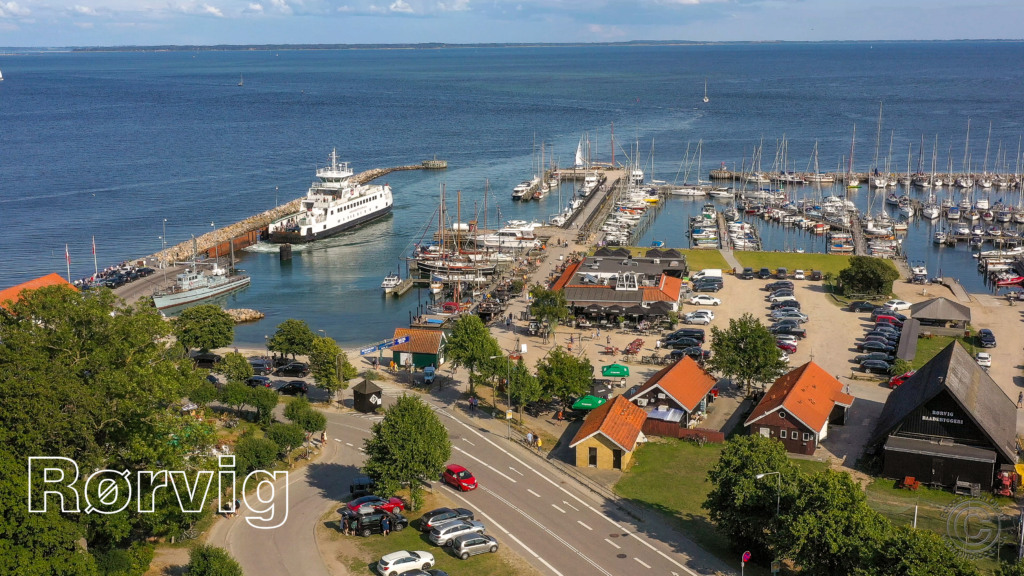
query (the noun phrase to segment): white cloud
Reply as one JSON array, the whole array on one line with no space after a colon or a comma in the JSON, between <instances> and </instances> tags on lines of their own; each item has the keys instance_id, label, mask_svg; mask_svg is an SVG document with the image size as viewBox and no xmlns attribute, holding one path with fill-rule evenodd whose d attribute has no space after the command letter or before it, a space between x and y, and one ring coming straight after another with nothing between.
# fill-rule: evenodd
<instances>
[{"instance_id":1,"label":"white cloud","mask_svg":"<svg viewBox=\"0 0 1024 576\"><path fill-rule=\"evenodd\" d=\"M202 13L209 14L218 17L223 17L222 11L218 8L207 4L203 4L200 8Z\"/></svg>"},{"instance_id":2,"label":"white cloud","mask_svg":"<svg viewBox=\"0 0 1024 576\"><path fill-rule=\"evenodd\" d=\"M454 0L451 2L437 2L437 9L442 12L451 12L468 11L470 8L470 0Z\"/></svg>"},{"instance_id":3,"label":"white cloud","mask_svg":"<svg viewBox=\"0 0 1024 576\"><path fill-rule=\"evenodd\" d=\"M94 23L92 22L75 22L74 25L75 26L81 29L93 29L94 27Z\"/></svg>"},{"instance_id":4,"label":"white cloud","mask_svg":"<svg viewBox=\"0 0 1024 576\"><path fill-rule=\"evenodd\" d=\"M21 7L17 2L11 1L9 2L0 2L0 18L11 17L25 17L30 15L30 9Z\"/></svg>"},{"instance_id":5,"label":"white cloud","mask_svg":"<svg viewBox=\"0 0 1024 576\"><path fill-rule=\"evenodd\" d=\"M264 9L262 5L258 3L250 3L245 10L245 12L252 13L263 13Z\"/></svg>"},{"instance_id":6,"label":"white cloud","mask_svg":"<svg viewBox=\"0 0 1024 576\"><path fill-rule=\"evenodd\" d=\"M389 6L389 11L393 12L404 13L413 13L414 11L412 7L408 3L403 0L396 0Z\"/></svg>"},{"instance_id":7,"label":"white cloud","mask_svg":"<svg viewBox=\"0 0 1024 576\"><path fill-rule=\"evenodd\" d=\"M71 9L76 13L81 15L94 16L98 14L93 8L86 6L76 5Z\"/></svg>"},{"instance_id":8,"label":"white cloud","mask_svg":"<svg viewBox=\"0 0 1024 576\"><path fill-rule=\"evenodd\" d=\"M277 11L284 14L292 14L293 10L286 0L269 0L271 6Z\"/></svg>"}]
</instances>

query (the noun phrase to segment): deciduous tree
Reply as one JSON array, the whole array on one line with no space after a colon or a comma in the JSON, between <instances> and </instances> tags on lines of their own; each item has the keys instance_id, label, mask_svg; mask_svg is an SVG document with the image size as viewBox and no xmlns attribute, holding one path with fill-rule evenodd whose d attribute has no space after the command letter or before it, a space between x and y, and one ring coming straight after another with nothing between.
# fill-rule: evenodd
<instances>
[{"instance_id":1,"label":"deciduous tree","mask_svg":"<svg viewBox=\"0 0 1024 576\"><path fill-rule=\"evenodd\" d=\"M204 544L198 544L190 552L190 561L187 572L189 576L242 576L243 572L239 564L223 549Z\"/></svg>"},{"instance_id":2,"label":"deciduous tree","mask_svg":"<svg viewBox=\"0 0 1024 576\"><path fill-rule=\"evenodd\" d=\"M887 537L875 552L874 558L858 567L854 572L857 576L980 576L979 570L968 560L956 553L940 535L928 530L899 526L892 526L887 531ZM996 572L996 576L1024 576L1024 562L1011 565L1004 565Z\"/></svg>"},{"instance_id":3,"label":"deciduous tree","mask_svg":"<svg viewBox=\"0 0 1024 576\"><path fill-rule=\"evenodd\" d=\"M304 355L309 353L315 335L304 321L289 318L278 326L273 336L269 339L268 344L269 349L286 356Z\"/></svg>"},{"instance_id":4,"label":"deciduous tree","mask_svg":"<svg viewBox=\"0 0 1024 576\"><path fill-rule=\"evenodd\" d=\"M250 403L251 396L249 387L240 382L229 382L220 390L220 401L226 405L232 407L236 412L240 412L242 407Z\"/></svg>"},{"instance_id":5,"label":"deciduous tree","mask_svg":"<svg viewBox=\"0 0 1024 576\"><path fill-rule=\"evenodd\" d=\"M740 318L730 319L728 328L722 329L713 326L711 330L712 336L711 349L714 355L706 362L709 369L741 383L749 394L754 383L766 384L773 381L787 369L787 365L782 360L774 337L764 325L750 313L745 313Z\"/></svg>"},{"instance_id":6,"label":"deciduous tree","mask_svg":"<svg viewBox=\"0 0 1024 576\"><path fill-rule=\"evenodd\" d=\"M312 408L307 399L303 398L297 398L291 402L285 407L284 416L308 432L317 432L326 428L326 417L320 412Z\"/></svg>"},{"instance_id":7,"label":"deciduous tree","mask_svg":"<svg viewBox=\"0 0 1024 576\"><path fill-rule=\"evenodd\" d=\"M256 421L262 426L268 425L273 419L273 411L276 406L279 399L279 395L275 390L261 386L250 389L248 404L254 407L256 411Z\"/></svg>"},{"instance_id":8,"label":"deciduous tree","mask_svg":"<svg viewBox=\"0 0 1024 576\"><path fill-rule=\"evenodd\" d=\"M347 356L332 338L318 337L313 340L309 353L309 361L312 374L317 385L328 393L328 402L333 400L337 391L347 388L348 380L355 377L358 373L356 369L348 360Z\"/></svg>"},{"instance_id":9,"label":"deciduous tree","mask_svg":"<svg viewBox=\"0 0 1024 576\"><path fill-rule=\"evenodd\" d=\"M885 259L867 256L852 256L849 262L849 266L839 272L839 284L844 294L881 294L886 295L892 293L892 283L900 277L899 273L893 265Z\"/></svg>"},{"instance_id":10,"label":"deciduous tree","mask_svg":"<svg viewBox=\"0 0 1024 576\"><path fill-rule=\"evenodd\" d=\"M486 377L497 368L498 364L492 362L492 357L501 355L502 351L498 343L478 316L471 314L461 316L456 322L448 338L446 347L448 358L456 366L464 366L470 371L470 395L475 393L476 379L473 374L480 369L488 373L481 376Z\"/></svg>"},{"instance_id":11,"label":"deciduous tree","mask_svg":"<svg viewBox=\"0 0 1024 576\"><path fill-rule=\"evenodd\" d=\"M451 454L451 445L447 431L433 410L418 398L404 395L386 411L383 420L373 425L371 437L364 442L367 459L363 468L385 495L390 495L404 485L409 485L413 508L419 505L421 488L420 481L438 478Z\"/></svg>"},{"instance_id":12,"label":"deciduous tree","mask_svg":"<svg viewBox=\"0 0 1024 576\"><path fill-rule=\"evenodd\" d=\"M254 374L253 368L246 357L239 353L232 352L225 354L217 370L226 376L229 381L240 382L244 382Z\"/></svg>"},{"instance_id":13,"label":"deciduous tree","mask_svg":"<svg viewBox=\"0 0 1024 576\"><path fill-rule=\"evenodd\" d=\"M291 450L300 446L304 443L306 436L306 431L300 426L296 424L274 423L269 426L266 430L266 437L276 443L279 449L280 454L288 454Z\"/></svg>"},{"instance_id":14,"label":"deciduous tree","mask_svg":"<svg viewBox=\"0 0 1024 576\"><path fill-rule=\"evenodd\" d=\"M571 314L564 293L560 290L549 290L538 284L530 288L531 302L529 308L530 314L537 319L547 322L553 327L569 318Z\"/></svg>"},{"instance_id":15,"label":"deciduous tree","mask_svg":"<svg viewBox=\"0 0 1024 576\"><path fill-rule=\"evenodd\" d=\"M588 358L575 356L566 352L561 346L556 346L545 357L538 361L536 365L538 381L541 389L541 398L559 397L564 407L572 396L582 396L588 392L593 380L593 367Z\"/></svg>"},{"instance_id":16,"label":"deciduous tree","mask_svg":"<svg viewBox=\"0 0 1024 576\"><path fill-rule=\"evenodd\" d=\"M256 470L268 470L275 460L278 453L278 445L273 441L267 438L262 438L250 435L243 435L235 445L235 455L238 461L238 468L246 473Z\"/></svg>"},{"instance_id":17,"label":"deciduous tree","mask_svg":"<svg viewBox=\"0 0 1024 576\"><path fill-rule=\"evenodd\" d=\"M519 358L517 362L509 367L509 380L507 384L509 387L509 392L511 399L518 407L520 421L522 421L523 411L526 404L539 400L543 393L540 383L537 377L531 374L523 359Z\"/></svg>"},{"instance_id":18,"label":"deciduous tree","mask_svg":"<svg viewBox=\"0 0 1024 576\"><path fill-rule=\"evenodd\" d=\"M187 352L194 347L203 350L218 348L230 345L234 338L234 320L220 306L211 304L201 304L183 310L173 322L175 335Z\"/></svg>"}]
</instances>

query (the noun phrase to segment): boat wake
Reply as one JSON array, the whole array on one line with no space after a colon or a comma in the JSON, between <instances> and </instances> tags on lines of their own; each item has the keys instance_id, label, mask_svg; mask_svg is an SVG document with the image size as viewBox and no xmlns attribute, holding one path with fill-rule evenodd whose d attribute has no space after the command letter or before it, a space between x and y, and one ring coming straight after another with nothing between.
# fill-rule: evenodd
<instances>
[{"instance_id":1,"label":"boat wake","mask_svg":"<svg viewBox=\"0 0 1024 576\"><path fill-rule=\"evenodd\" d=\"M279 253L281 245L273 243L261 241L257 243L243 248L244 251L254 253ZM292 247L293 252L302 252L312 248L311 244L293 244Z\"/></svg>"}]
</instances>

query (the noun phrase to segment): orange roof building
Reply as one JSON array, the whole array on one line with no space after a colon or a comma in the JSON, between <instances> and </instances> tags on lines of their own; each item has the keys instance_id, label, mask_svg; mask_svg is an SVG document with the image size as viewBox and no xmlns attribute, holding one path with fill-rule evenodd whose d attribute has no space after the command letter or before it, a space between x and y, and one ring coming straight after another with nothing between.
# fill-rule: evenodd
<instances>
[{"instance_id":1,"label":"orange roof building","mask_svg":"<svg viewBox=\"0 0 1024 576\"><path fill-rule=\"evenodd\" d=\"M646 412L649 419L675 423L686 428L702 419L697 415L707 411L707 404L715 398L713 391L718 381L706 372L692 357L684 356L681 360L659 371L646 382L628 399ZM655 434L654 429L648 429L648 434Z\"/></svg>"},{"instance_id":2,"label":"orange roof building","mask_svg":"<svg viewBox=\"0 0 1024 576\"><path fill-rule=\"evenodd\" d=\"M0 291L0 307L4 308L8 308L10 304L18 302L20 300L22 292L28 290L33 290L47 286L62 285L77 291L75 287L57 273L52 273Z\"/></svg>"},{"instance_id":3,"label":"orange roof building","mask_svg":"<svg viewBox=\"0 0 1024 576\"><path fill-rule=\"evenodd\" d=\"M410 328L395 328L393 339L398 339L408 336L410 341L391 347L391 359L401 367L409 366L413 368L422 368L428 366L440 367L445 362L445 346L447 339L447 333L441 330Z\"/></svg>"},{"instance_id":4,"label":"orange roof building","mask_svg":"<svg viewBox=\"0 0 1024 576\"><path fill-rule=\"evenodd\" d=\"M812 455L821 441L827 437L829 424L844 424L847 409L852 405L854 397L843 392L843 384L815 363L809 362L777 379L767 391L744 424L750 428L750 432L777 439L783 442L789 452Z\"/></svg>"},{"instance_id":5,"label":"orange roof building","mask_svg":"<svg viewBox=\"0 0 1024 576\"><path fill-rule=\"evenodd\" d=\"M569 446L576 450L576 466L581 467L594 467L604 469L626 469L632 457L632 453L637 443L645 441L642 429L647 416L644 411L621 396L618 396L590 412Z\"/></svg>"}]
</instances>

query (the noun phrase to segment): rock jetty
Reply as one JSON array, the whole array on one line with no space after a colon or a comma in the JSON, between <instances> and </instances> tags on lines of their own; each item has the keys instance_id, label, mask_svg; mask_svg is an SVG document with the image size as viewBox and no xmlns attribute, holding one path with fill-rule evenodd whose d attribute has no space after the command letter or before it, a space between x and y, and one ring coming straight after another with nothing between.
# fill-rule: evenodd
<instances>
[{"instance_id":1,"label":"rock jetty","mask_svg":"<svg viewBox=\"0 0 1024 576\"><path fill-rule=\"evenodd\" d=\"M265 317L265 314L256 310L250 309L225 309L224 311L233 319L236 324L244 323L259 320Z\"/></svg>"}]
</instances>

